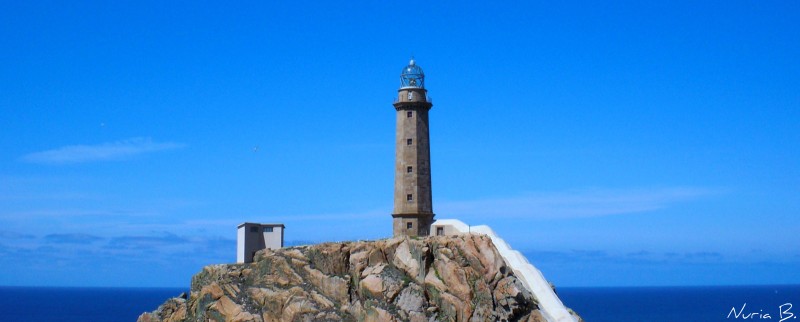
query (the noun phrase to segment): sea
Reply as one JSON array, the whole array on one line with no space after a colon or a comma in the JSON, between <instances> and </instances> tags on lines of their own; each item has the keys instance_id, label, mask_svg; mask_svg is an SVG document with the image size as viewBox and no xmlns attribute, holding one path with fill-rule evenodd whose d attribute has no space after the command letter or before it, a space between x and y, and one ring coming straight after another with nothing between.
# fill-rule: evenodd
<instances>
[{"instance_id":1,"label":"sea","mask_svg":"<svg viewBox=\"0 0 800 322\"><path fill-rule=\"evenodd\" d=\"M763 321L800 322L797 317L800 312L800 285L775 285L767 286L659 287L558 288L558 295L567 306L572 308L588 322L697 321ZM141 313L154 310L167 299L189 290L178 288L52 288L30 287L0 287L0 321L25 322L93 322L134 322Z\"/></svg>"}]
</instances>

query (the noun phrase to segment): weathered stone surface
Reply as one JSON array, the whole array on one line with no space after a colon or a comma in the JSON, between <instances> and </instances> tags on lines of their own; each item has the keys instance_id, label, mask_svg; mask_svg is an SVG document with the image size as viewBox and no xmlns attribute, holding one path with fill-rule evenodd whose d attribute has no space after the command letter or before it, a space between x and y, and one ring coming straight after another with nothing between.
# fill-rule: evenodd
<instances>
[{"instance_id":1,"label":"weathered stone surface","mask_svg":"<svg viewBox=\"0 0 800 322\"><path fill-rule=\"evenodd\" d=\"M522 316L531 311L531 308L536 307L536 303L523 295L525 290L520 281L514 278L505 277L498 282L493 292L495 298L497 317L501 319L509 320L518 319Z\"/></svg>"},{"instance_id":2,"label":"weathered stone surface","mask_svg":"<svg viewBox=\"0 0 800 322\"><path fill-rule=\"evenodd\" d=\"M419 254L415 257L412 253L409 244L410 240L404 240L395 250L394 257L392 261L394 266L405 272L409 276L416 279L419 274L420 264Z\"/></svg>"},{"instance_id":3,"label":"weathered stone surface","mask_svg":"<svg viewBox=\"0 0 800 322\"><path fill-rule=\"evenodd\" d=\"M305 266L303 268L306 274L306 281L314 286L323 294L335 302L342 304L349 300L349 287L348 283L349 275L344 278L337 276L329 276L318 270Z\"/></svg>"},{"instance_id":4,"label":"weathered stone surface","mask_svg":"<svg viewBox=\"0 0 800 322\"><path fill-rule=\"evenodd\" d=\"M376 306L370 306L366 311L365 322L384 322L397 321L397 319L391 315L388 311Z\"/></svg>"},{"instance_id":5,"label":"weathered stone surface","mask_svg":"<svg viewBox=\"0 0 800 322\"><path fill-rule=\"evenodd\" d=\"M408 313L415 312L423 312L425 308L424 306L425 302L424 294L422 289L419 285L415 284L410 284L409 286L402 290L395 303L396 306L403 311Z\"/></svg>"},{"instance_id":6,"label":"weathered stone surface","mask_svg":"<svg viewBox=\"0 0 800 322\"><path fill-rule=\"evenodd\" d=\"M417 238L400 237L368 242L330 243L257 252L253 264L209 265L192 278L191 294L188 299L178 298L169 299L154 312L141 314L139 322L240 321L414 321L544 321L538 309L537 302L506 266L489 239L480 235Z\"/></svg>"},{"instance_id":7,"label":"weathered stone surface","mask_svg":"<svg viewBox=\"0 0 800 322\"><path fill-rule=\"evenodd\" d=\"M363 294L373 298L378 298L382 296L385 289L383 281L379 275L369 275L360 281L360 285L362 289L366 294Z\"/></svg>"},{"instance_id":8,"label":"weathered stone surface","mask_svg":"<svg viewBox=\"0 0 800 322\"><path fill-rule=\"evenodd\" d=\"M186 301L182 298L173 298L168 300L155 311L150 313L144 313L138 317L138 321L145 322L156 322L154 321L172 322L185 321L187 313Z\"/></svg>"},{"instance_id":9,"label":"weathered stone surface","mask_svg":"<svg viewBox=\"0 0 800 322\"><path fill-rule=\"evenodd\" d=\"M243 310L241 306L232 301L229 297L223 296L217 301L213 304L211 308L217 311L224 317L226 322L235 322L258 321L262 321L261 317L250 313Z\"/></svg>"}]
</instances>

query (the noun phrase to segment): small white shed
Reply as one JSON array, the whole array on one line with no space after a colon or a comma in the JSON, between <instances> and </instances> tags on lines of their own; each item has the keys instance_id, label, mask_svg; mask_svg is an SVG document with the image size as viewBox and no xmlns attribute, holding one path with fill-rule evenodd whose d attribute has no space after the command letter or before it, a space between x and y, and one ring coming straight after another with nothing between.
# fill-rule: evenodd
<instances>
[{"instance_id":1,"label":"small white shed","mask_svg":"<svg viewBox=\"0 0 800 322\"><path fill-rule=\"evenodd\" d=\"M283 247L284 243L284 232L285 228L284 224L276 223L250 223L246 222L238 225L237 236L237 263L249 263L253 261L254 254L259 250L266 249L278 249Z\"/></svg>"}]
</instances>

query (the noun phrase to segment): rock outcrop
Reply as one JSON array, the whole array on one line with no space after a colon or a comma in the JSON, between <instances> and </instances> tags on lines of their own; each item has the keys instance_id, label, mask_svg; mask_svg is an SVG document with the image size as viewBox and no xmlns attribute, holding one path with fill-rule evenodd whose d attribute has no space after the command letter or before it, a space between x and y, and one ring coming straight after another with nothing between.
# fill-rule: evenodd
<instances>
[{"instance_id":1,"label":"rock outcrop","mask_svg":"<svg viewBox=\"0 0 800 322\"><path fill-rule=\"evenodd\" d=\"M487 236L475 234L418 238L399 237L385 240L318 244L258 252L253 263L208 266L192 278L191 295L169 299L154 312L141 314L139 322L218 321L412 321L416 322L439 321L544 321L535 299L508 268Z\"/></svg>"}]
</instances>

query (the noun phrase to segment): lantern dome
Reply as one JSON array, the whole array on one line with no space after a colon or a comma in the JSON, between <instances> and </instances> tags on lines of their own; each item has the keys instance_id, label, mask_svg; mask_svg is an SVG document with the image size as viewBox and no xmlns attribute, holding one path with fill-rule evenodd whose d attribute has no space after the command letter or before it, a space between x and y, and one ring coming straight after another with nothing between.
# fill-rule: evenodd
<instances>
[{"instance_id":1,"label":"lantern dome","mask_svg":"<svg viewBox=\"0 0 800 322\"><path fill-rule=\"evenodd\" d=\"M408 66L404 67L401 74L401 88L411 87L412 88L424 88L424 73L421 67L416 64L414 58L412 57L409 62Z\"/></svg>"}]
</instances>

